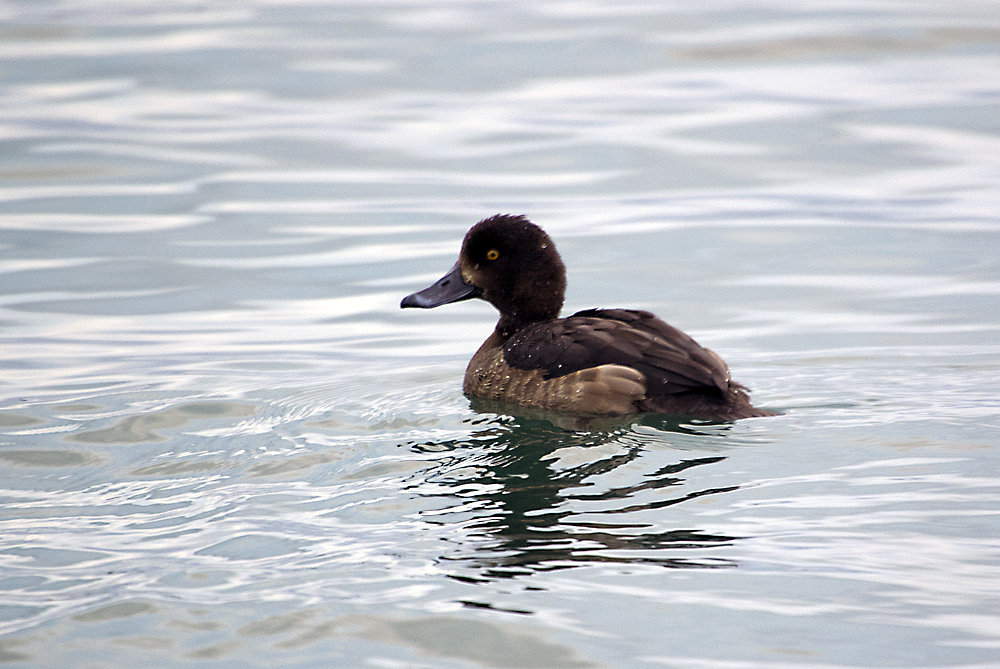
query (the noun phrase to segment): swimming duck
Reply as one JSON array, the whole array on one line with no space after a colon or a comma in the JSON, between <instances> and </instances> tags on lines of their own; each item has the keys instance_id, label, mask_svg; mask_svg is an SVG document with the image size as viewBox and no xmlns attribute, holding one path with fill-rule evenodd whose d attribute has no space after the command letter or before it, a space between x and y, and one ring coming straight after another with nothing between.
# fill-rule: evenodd
<instances>
[{"instance_id":1,"label":"swimming duck","mask_svg":"<svg viewBox=\"0 0 1000 669\"><path fill-rule=\"evenodd\" d=\"M544 409L582 414L622 415L636 413L662 413L723 420L772 415L770 411L752 407L745 387L731 380L728 367L721 357L647 311L623 309L588 309L560 319L566 285L565 267L548 234L523 216L499 214L478 222L465 235L458 261L448 273L432 285L403 299L400 307L429 308L473 298L482 298L500 310L500 319L494 331L473 356L465 373L463 388L466 395Z\"/></svg>"}]
</instances>

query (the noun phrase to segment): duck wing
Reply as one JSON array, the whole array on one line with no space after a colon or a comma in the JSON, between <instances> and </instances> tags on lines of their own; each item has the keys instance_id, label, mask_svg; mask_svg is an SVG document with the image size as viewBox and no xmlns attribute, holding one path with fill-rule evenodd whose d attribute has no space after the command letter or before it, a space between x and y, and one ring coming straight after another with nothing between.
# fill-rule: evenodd
<instances>
[{"instance_id":1,"label":"duck wing","mask_svg":"<svg viewBox=\"0 0 1000 669\"><path fill-rule=\"evenodd\" d=\"M606 364L620 365L636 369L646 377L646 393L649 398L695 392L723 396L731 391L730 374L725 362L715 353L701 346L690 337L646 311L619 309L593 309L578 312L567 318L531 325L515 333L504 345L504 360L512 367L528 370L541 369L547 379Z\"/></svg>"}]
</instances>

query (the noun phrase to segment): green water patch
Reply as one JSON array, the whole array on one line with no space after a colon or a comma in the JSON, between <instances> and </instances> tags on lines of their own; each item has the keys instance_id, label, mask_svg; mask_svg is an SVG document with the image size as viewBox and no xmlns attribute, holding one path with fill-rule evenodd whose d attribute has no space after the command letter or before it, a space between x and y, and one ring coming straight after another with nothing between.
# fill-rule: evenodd
<instances>
[{"instance_id":1,"label":"green water patch","mask_svg":"<svg viewBox=\"0 0 1000 669\"><path fill-rule=\"evenodd\" d=\"M15 449L11 450L0 450L0 461L10 465L29 467L77 467L93 465L101 462L101 458L94 454L80 451L61 449Z\"/></svg>"},{"instance_id":2,"label":"green water patch","mask_svg":"<svg viewBox=\"0 0 1000 669\"><path fill-rule=\"evenodd\" d=\"M33 417L14 413L4 412L0 412L0 429L9 428L19 428L38 424L42 422L41 420Z\"/></svg>"},{"instance_id":3,"label":"green water patch","mask_svg":"<svg viewBox=\"0 0 1000 669\"><path fill-rule=\"evenodd\" d=\"M109 427L81 432L70 436L70 440L87 443L146 443L164 441L168 438L159 432L183 426L192 421L230 417L245 417L253 414L256 409L251 405L222 401L198 401L179 405L156 412L123 418L117 423Z\"/></svg>"}]
</instances>

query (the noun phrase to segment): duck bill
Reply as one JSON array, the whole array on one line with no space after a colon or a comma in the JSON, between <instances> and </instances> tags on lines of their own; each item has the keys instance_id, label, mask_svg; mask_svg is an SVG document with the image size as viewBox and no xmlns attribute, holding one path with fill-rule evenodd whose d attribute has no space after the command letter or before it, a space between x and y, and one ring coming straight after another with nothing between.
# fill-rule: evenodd
<instances>
[{"instance_id":1,"label":"duck bill","mask_svg":"<svg viewBox=\"0 0 1000 669\"><path fill-rule=\"evenodd\" d=\"M461 274L461 264L459 260L451 270L440 279L429 287L405 297L401 302L401 308L431 308L450 303L461 301L479 296L480 290L476 287L465 283Z\"/></svg>"}]
</instances>

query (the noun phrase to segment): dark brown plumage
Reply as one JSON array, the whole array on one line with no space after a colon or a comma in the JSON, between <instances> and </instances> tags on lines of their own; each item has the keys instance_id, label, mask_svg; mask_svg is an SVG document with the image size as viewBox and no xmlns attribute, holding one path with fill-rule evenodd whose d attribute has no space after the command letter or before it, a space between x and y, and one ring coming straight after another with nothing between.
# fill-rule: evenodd
<instances>
[{"instance_id":1,"label":"dark brown plumage","mask_svg":"<svg viewBox=\"0 0 1000 669\"><path fill-rule=\"evenodd\" d=\"M429 288L404 298L400 306L428 308L477 296L490 302L501 312L496 329L470 361L463 386L467 395L548 409L578 413L619 415L641 412L678 414L725 420L773 414L751 406L745 387L731 380L727 366L719 356L647 311L619 309L590 309L559 319L565 288L565 268L548 235L522 216L498 215L479 222L466 234L458 262L448 274Z\"/></svg>"}]
</instances>

